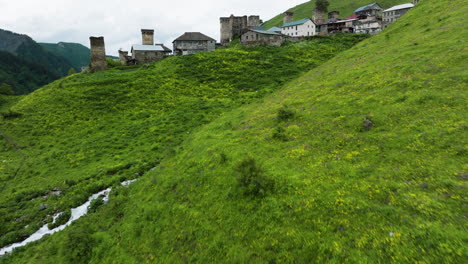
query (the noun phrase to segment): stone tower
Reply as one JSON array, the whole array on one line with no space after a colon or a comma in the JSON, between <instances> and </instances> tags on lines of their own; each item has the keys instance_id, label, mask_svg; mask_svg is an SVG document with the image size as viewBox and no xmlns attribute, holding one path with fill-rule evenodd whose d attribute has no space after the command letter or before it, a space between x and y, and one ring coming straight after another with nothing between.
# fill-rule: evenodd
<instances>
[{"instance_id":1,"label":"stone tower","mask_svg":"<svg viewBox=\"0 0 468 264\"><path fill-rule=\"evenodd\" d=\"M294 13L292 12L286 12L282 15L284 15L283 20L283 24L286 24L294 21L293 18Z\"/></svg>"},{"instance_id":2,"label":"stone tower","mask_svg":"<svg viewBox=\"0 0 468 264\"><path fill-rule=\"evenodd\" d=\"M334 20L338 20L339 18L340 12L338 11L331 11L330 13L329 11L328 18Z\"/></svg>"},{"instance_id":3,"label":"stone tower","mask_svg":"<svg viewBox=\"0 0 468 264\"><path fill-rule=\"evenodd\" d=\"M104 37L90 37L91 53L91 60L90 71L93 72L105 70L107 69L106 55L105 48Z\"/></svg>"},{"instance_id":4,"label":"stone tower","mask_svg":"<svg viewBox=\"0 0 468 264\"><path fill-rule=\"evenodd\" d=\"M325 23L325 13L323 11L316 9L313 10L312 18L313 22L317 25L319 25Z\"/></svg>"},{"instance_id":5,"label":"stone tower","mask_svg":"<svg viewBox=\"0 0 468 264\"><path fill-rule=\"evenodd\" d=\"M255 16L253 15L248 17L248 25L246 26L251 27L257 27L261 25L261 23L260 16Z\"/></svg>"},{"instance_id":6,"label":"stone tower","mask_svg":"<svg viewBox=\"0 0 468 264\"><path fill-rule=\"evenodd\" d=\"M261 22L260 17L255 15L249 16L236 16L232 15L229 17L221 17L220 20L221 29L220 33L221 39L221 44L226 44L233 40L233 38L238 37L244 33L246 29L253 27L260 26Z\"/></svg>"},{"instance_id":7,"label":"stone tower","mask_svg":"<svg viewBox=\"0 0 468 264\"><path fill-rule=\"evenodd\" d=\"M142 44L145 45L154 45L154 30L148 29L141 29L142 35Z\"/></svg>"}]
</instances>

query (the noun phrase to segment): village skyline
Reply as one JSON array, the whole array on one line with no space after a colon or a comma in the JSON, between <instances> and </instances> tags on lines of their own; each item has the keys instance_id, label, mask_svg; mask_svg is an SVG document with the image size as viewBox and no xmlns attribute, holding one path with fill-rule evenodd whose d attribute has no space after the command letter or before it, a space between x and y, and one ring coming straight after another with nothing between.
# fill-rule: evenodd
<instances>
[{"instance_id":1,"label":"village skyline","mask_svg":"<svg viewBox=\"0 0 468 264\"><path fill-rule=\"evenodd\" d=\"M0 0L0 5L5 14L0 17L0 28L27 35L39 42L55 43L60 42L74 42L89 47L89 36L105 36L108 55L117 56L120 48L124 49L141 42L140 29L145 28L155 29L155 42L171 46L174 39L186 32L202 32L218 40L220 36L219 27L219 17L240 14L255 14L260 15L262 19L269 19L293 5L297 5L307 1L302 0L284 1L253 1L240 0L235 3L206 0L202 0L194 7L193 2L184 0L175 8L171 2L155 2L143 0L133 1L114 1L104 0L99 2L87 0L81 1L79 4L55 0L37 1L28 0L15 2L11 1Z\"/></svg>"}]
</instances>

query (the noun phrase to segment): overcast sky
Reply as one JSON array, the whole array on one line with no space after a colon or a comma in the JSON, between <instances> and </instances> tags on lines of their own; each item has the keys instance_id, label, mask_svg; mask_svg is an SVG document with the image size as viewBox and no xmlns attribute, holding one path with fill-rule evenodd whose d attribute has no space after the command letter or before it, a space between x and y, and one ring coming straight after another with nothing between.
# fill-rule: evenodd
<instances>
[{"instance_id":1,"label":"overcast sky","mask_svg":"<svg viewBox=\"0 0 468 264\"><path fill-rule=\"evenodd\" d=\"M219 17L232 15L260 15L261 19L265 21L286 10L308 0L231 0L227 1L213 0L201 0L197 1L185 0L86 0L0 0L0 28L28 35L38 42L45 42L56 43L61 41L81 43L89 48L89 36L105 36L106 54L116 55L119 49L129 50L132 44L141 44L141 37L140 28L155 29L155 43L165 43L172 50L172 41L185 32L199 31L219 41L220 29Z\"/></svg>"}]
</instances>

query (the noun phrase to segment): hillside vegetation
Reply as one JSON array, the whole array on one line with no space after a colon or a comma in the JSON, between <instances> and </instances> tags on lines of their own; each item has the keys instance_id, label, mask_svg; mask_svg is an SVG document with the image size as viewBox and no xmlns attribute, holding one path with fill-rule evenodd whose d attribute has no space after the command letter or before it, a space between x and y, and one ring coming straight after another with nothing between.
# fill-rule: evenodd
<instances>
[{"instance_id":1,"label":"hillside vegetation","mask_svg":"<svg viewBox=\"0 0 468 264\"><path fill-rule=\"evenodd\" d=\"M12 87L15 94L28 94L40 87L49 83L57 79L58 76L49 71L44 67L40 65L34 64L20 58L19 58L8 52L4 52L0 51L0 85L4 84L8 84Z\"/></svg>"},{"instance_id":2,"label":"hillside vegetation","mask_svg":"<svg viewBox=\"0 0 468 264\"><path fill-rule=\"evenodd\" d=\"M57 81L29 95L2 114L0 131L5 140L1 140L0 153L4 162L0 162L0 245L3 246L22 239L50 219L48 215L79 205L85 201L89 195L129 178L137 177L159 164L161 160L176 153L176 147L198 127L215 119L223 113L239 106L259 100L310 69L315 67L367 37L363 35L344 35L331 37L312 38L305 42L276 47L246 48L234 45L227 49L190 56L168 58L147 68L123 67L93 74L76 74ZM60 196L51 195L55 189L62 192Z\"/></svg>"},{"instance_id":3,"label":"hillside vegetation","mask_svg":"<svg viewBox=\"0 0 468 264\"><path fill-rule=\"evenodd\" d=\"M327 0L330 4L328 8L329 11L340 11L340 18L348 17L353 14L356 9L362 6L376 2L372 0L356 0L352 1L334 0ZM305 18L312 18L312 12L315 7L315 0L311 0L284 11L289 11L294 12L294 19L299 20ZM264 23L264 27L268 29L274 26L279 26L283 25L283 14L280 14ZM385 9L389 8L395 5L411 2L411 0L379 0L378 3Z\"/></svg>"},{"instance_id":4,"label":"hillside vegetation","mask_svg":"<svg viewBox=\"0 0 468 264\"><path fill-rule=\"evenodd\" d=\"M128 189L119 188L112 192L110 203L61 233L29 246L2 260L13 263L33 262L37 263L64 262L101 263L338 263L463 263L468 257L466 246L468 237L466 209L467 201L466 131L467 41L466 7L461 0L449 1L426 0L382 33L359 44L285 86L282 90L262 101L233 110L194 132L168 157ZM27 109L28 97L16 109ZM142 159L154 156L144 152Z\"/></svg>"},{"instance_id":5,"label":"hillside vegetation","mask_svg":"<svg viewBox=\"0 0 468 264\"><path fill-rule=\"evenodd\" d=\"M56 44L50 43L38 43L49 52L56 55L67 59L76 71L79 72L81 71L81 67L90 65L90 49L82 45L77 43L72 43L60 42Z\"/></svg>"},{"instance_id":6,"label":"hillside vegetation","mask_svg":"<svg viewBox=\"0 0 468 264\"><path fill-rule=\"evenodd\" d=\"M72 66L66 59L60 56L57 56L47 51L31 38L29 36L15 33L5 30L0 29L0 39L2 40L0 44L0 51L5 51L11 53L21 59L33 64L40 65L57 76L59 77L66 76L69 70Z\"/></svg>"}]
</instances>

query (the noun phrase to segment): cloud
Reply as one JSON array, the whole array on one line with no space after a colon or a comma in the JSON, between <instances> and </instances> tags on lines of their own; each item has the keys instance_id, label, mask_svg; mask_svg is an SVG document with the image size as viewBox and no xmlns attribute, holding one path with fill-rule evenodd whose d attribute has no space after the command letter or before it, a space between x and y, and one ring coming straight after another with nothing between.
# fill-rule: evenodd
<instances>
[{"instance_id":1,"label":"cloud","mask_svg":"<svg viewBox=\"0 0 468 264\"><path fill-rule=\"evenodd\" d=\"M199 31L219 40L219 17L232 15L259 15L265 21L293 6L302 3L306 0L259 0L255 1L247 0L226 1L208 0L191 1L187 0L172 1L152 0L88 0L74 1L52 0L20 0L16 1L6 0L0 0L0 5L2 12L0 19L0 28L28 35L39 42L77 42L89 47L89 36L105 36L107 54L116 55L119 48L130 49L131 44L141 43L140 28L146 28L155 29L155 41L172 47L172 40L186 32Z\"/></svg>"}]
</instances>

